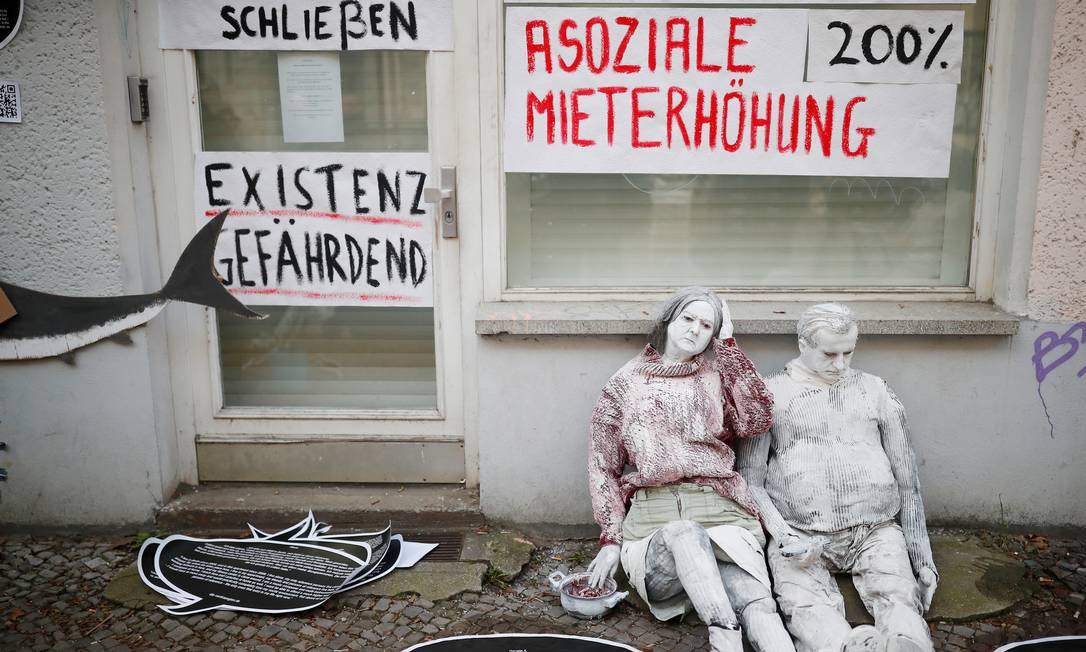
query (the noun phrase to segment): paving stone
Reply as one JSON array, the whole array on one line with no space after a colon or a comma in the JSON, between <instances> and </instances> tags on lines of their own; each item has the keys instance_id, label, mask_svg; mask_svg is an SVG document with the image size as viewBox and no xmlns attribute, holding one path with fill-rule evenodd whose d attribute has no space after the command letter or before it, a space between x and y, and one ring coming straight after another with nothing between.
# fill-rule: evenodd
<instances>
[{"instance_id":1,"label":"paving stone","mask_svg":"<svg viewBox=\"0 0 1086 652\"><path fill-rule=\"evenodd\" d=\"M184 625L179 625L172 629L167 635L168 638L176 642L179 642L194 634L193 630Z\"/></svg>"}]
</instances>

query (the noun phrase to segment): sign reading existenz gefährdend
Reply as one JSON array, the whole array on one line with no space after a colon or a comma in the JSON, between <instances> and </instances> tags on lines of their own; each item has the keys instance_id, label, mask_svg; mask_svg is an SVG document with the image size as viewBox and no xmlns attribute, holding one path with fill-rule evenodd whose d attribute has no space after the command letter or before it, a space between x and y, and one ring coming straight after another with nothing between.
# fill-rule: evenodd
<instances>
[{"instance_id":1,"label":"sign reading existenz gef\u00e4hrdend","mask_svg":"<svg viewBox=\"0 0 1086 652\"><path fill-rule=\"evenodd\" d=\"M453 46L452 19L452 0L391 0L380 2L354 0L178 0L159 2L160 47L170 49L309 50L413 49L420 50L451 50Z\"/></svg>"},{"instance_id":2,"label":"sign reading existenz gef\u00e4hrdend","mask_svg":"<svg viewBox=\"0 0 1086 652\"><path fill-rule=\"evenodd\" d=\"M637 8L515 7L506 9L504 166L510 172L686 173L919 177L948 176L957 84L947 82L960 66L961 47L953 48L947 39L962 26L960 11L865 12L824 10L814 21L811 9L753 9L681 7ZM808 46L808 30L828 31L810 36L818 48ZM819 55L827 61L807 61Z\"/></svg>"},{"instance_id":3,"label":"sign reading existenz gef\u00e4hrdend","mask_svg":"<svg viewBox=\"0 0 1086 652\"><path fill-rule=\"evenodd\" d=\"M197 154L195 168L195 204L200 224L227 208L231 211L218 240L214 263L228 291L244 303L255 305L318 305L433 306L432 259L433 226L431 205L423 201L423 191L430 168L430 155L423 153L302 153L204 152Z\"/></svg>"}]
</instances>

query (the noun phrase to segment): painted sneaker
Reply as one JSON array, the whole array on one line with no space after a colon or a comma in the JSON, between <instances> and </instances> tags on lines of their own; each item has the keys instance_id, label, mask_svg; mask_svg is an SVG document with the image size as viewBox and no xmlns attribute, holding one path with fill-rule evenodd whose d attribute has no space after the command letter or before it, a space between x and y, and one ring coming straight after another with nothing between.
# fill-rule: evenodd
<instances>
[{"instance_id":1,"label":"painted sneaker","mask_svg":"<svg viewBox=\"0 0 1086 652\"><path fill-rule=\"evenodd\" d=\"M884 635L871 625L861 625L854 628L845 642L842 648L842 652L888 652L887 647L887 641Z\"/></svg>"},{"instance_id":2,"label":"painted sneaker","mask_svg":"<svg viewBox=\"0 0 1086 652\"><path fill-rule=\"evenodd\" d=\"M711 652L743 652L742 632L738 628L734 629L727 629L716 625L708 626L709 636L709 646Z\"/></svg>"},{"instance_id":3,"label":"painted sneaker","mask_svg":"<svg viewBox=\"0 0 1086 652\"><path fill-rule=\"evenodd\" d=\"M888 641L887 648L887 652L932 652L933 646L930 642L925 645L920 644L910 639L899 636L895 636Z\"/></svg>"}]
</instances>

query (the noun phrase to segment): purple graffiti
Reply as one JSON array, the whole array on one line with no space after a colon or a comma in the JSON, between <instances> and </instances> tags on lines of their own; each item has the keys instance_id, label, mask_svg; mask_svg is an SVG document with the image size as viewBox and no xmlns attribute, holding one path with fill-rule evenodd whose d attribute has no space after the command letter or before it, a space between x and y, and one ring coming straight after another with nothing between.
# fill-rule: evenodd
<instances>
[{"instance_id":1,"label":"purple graffiti","mask_svg":"<svg viewBox=\"0 0 1086 652\"><path fill-rule=\"evenodd\" d=\"M1047 376L1074 356L1078 351L1080 342L1086 344L1086 322L1078 322L1073 325L1064 333L1060 335L1053 331L1047 331L1039 335L1034 341L1034 353L1032 358L1035 369L1035 374L1038 384L1042 383ZM1065 347L1054 360L1046 361L1046 357L1061 347ZM1078 377L1086 376L1086 366L1077 372ZM1073 336L1077 333L1078 339Z\"/></svg>"}]
</instances>

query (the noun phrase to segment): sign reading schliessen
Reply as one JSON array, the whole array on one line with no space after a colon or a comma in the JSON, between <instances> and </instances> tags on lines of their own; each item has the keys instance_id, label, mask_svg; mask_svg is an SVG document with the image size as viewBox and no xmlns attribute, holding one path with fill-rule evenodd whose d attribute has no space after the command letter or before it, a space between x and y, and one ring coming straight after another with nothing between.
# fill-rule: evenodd
<instances>
[{"instance_id":1,"label":"sign reading schliessen","mask_svg":"<svg viewBox=\"0 0 1086 652\"><path fill-rule=\"evenodd\" d=\"M453 46L452 0L392 0L381 2L366 2L359 0L337 0L325 2L309 0L236 0L164 0L159 3L160 47L166 49L314 50L414 49L419 50L451 50Z\"/></svg>"},{"instance_id":2,"label":"sign reading schliessen","mask_svg":"<svg viewBox=\"0 0 1086 652\"><path fill-rule=\"evenodd\" d=\"M195 166L195 204L199 225L225 209L231 209L218 241L214 264L228 291L244 303L254 305L304 305L433 306L433 222L431 205L423 201L423 191L431 165L428 153L298 153L204 152L197 154Z\"/></svg>"},{"instance_id":3,"label":"sign reading schliessen","mask_svg":"<svg viewBox=\"0 0 1086 652\"><path fill-rule=\"evenodd\" d=\"M867 12L843 11L838 21L831 10L820 10L816 21L807 9L727 9L688 7L626 8L512 7L506 10L505 170L512 172L684 173L920 177L947 177L957 85L945 82L960 69L960 39L942 49L955 29L960 32L962 11ZM818 48L808 48L808 29L818 25L830 33L811 35ZM806 81L814 70L824 82ZM806 61L816 55L828 61ZM853 83L877 79L880 83Z\"/></svg>"}]
</instances>

